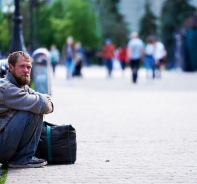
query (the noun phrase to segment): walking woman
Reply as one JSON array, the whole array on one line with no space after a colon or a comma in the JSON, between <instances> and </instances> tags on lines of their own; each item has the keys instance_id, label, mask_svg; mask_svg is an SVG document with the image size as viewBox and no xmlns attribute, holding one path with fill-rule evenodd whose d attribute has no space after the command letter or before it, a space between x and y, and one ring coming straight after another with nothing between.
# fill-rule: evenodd
<instances>
[{"instance_id":1,"label":"walking woman","mask_svg":"<svg viewBox=\"0 0 197 184\"><path fill-rule=\"evenodd\" d=\"M150 78L154 79L155 77L155 67L154 52L155 49L154 40L152 36L148 36L146 39L145 51L143 52L145 52L144 63L146 70L146 74L147 80L152 79Z\"/></svg>"},{"instance_id":2,"label":"walking woman","mask_svg":"<svg viewBox=\"0 0 197 184\"><path fill-rule=\"evenodd\" d=\"M62 55L63 61L64 63L67 71L67 75L66 76L67 80L70 80L72 77L74 69L74 63L75 51L74 46L73 39L72 37L68 37L66 41L66 45L64 45L62 53L63 57Z\"/></svg>"}]
</instances>

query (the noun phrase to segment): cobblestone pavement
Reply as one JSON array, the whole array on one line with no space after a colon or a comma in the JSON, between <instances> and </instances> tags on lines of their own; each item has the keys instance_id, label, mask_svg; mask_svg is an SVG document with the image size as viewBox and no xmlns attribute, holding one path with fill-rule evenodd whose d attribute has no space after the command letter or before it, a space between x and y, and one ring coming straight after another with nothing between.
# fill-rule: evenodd
<instances>
[{"instance_id":1,"label":"cobblestone pavement","mask_svg":"<svg viewBox=\"0 0 197 184\"><path fill-rule=\"evenodd\" d=\"M9 172L6 184L16 183L18 184L39 183L62 184L60 183L73 184L149 184L197 184L197 77L197 73L184 73L175 71L167 72L163 72L162 78L154 81L146 81L144 70L140 70L139 77L139 82L135 85L131 83L130 76L130 70L126 69L124 77L119 70L115 71L112 79L106 79L105 68L92 67L83 69L83 79L77 78L68 83L65 79L65 72L63 67L59 66L56 75L52 80L52 96L55 106L55 111L51 114L46 116L44 120L58 124L71 124L76 128L78 148L77 153L77 162L73 165L50 165L42 168L20 169L9 169Z\"/></svg>"}]
</instances>

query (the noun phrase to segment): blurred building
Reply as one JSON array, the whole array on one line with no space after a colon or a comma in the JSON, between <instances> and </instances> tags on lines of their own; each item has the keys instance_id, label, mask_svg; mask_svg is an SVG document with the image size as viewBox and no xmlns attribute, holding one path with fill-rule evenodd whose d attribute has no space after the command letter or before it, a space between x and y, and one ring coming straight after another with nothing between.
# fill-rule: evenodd
<instances>
[{"instance_id":1,"label":"blurred building","mask_svg":"<svg viewBox=\"0 0 197 184\"><path fill-rule=\"evenodd\" d=\"M130 31L139 31L139 22L144 13L144 10L145 4L147 0L121 0L120 9L120 10L125 17L126 22L128 22ZM166 0L149 0L153 13L159 18L160 18L161 10L162 10L162 6L165 1ZM189 3L193 6L197 7L197 0L188 0Z\"/></svg>"}]
</instances>

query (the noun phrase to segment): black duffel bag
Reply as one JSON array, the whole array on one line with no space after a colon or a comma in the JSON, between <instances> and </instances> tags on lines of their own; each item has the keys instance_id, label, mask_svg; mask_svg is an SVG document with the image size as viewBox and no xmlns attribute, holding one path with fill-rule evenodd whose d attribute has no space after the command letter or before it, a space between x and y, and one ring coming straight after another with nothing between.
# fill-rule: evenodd
<instances>
[{"instance_id":1,"label":"black duffel bag","mask_svg":"<svg viewBox=\"0 0 197 184\"><path fill-rule=\"evenodd\" d=\"M77 149L76 138L76 132L74 128L70 125L55 125L44 121L40 139L38 145L37 150L35 156L39 158L42 158L47 160L49 164L73 164L76 160L76 153Z\"/></svg>"}]
</instances>

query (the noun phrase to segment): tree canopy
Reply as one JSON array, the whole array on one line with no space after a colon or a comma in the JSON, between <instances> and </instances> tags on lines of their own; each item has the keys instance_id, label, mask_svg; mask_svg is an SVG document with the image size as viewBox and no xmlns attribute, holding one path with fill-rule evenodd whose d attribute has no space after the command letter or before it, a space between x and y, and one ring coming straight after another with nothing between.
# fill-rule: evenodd
<instances>
[{"instance_id":1,"label":"tree canopy","mask_svg":"<svg viewBox=\"0 0 197 184\"><path fill-rule=\"evenodd\" d=\"M92 8L95 13L97 22L97 28L101 34L101 41L102 41L106 38L111 38L115 45L118 46L124 45L127 41L128 35L128 28L127 24L124 20L124 18L122 14L121 14L119 10L119 6L120 0L89 0L91 4Z\"/></svg>"},{"instance_id":2,"label":"tree canopy","mask_svg":"<svg viewBox=\"0 0 197 184\"><path fill-rule=\"evenodd\" d=\"M145 12L143 16L140 21L140 29L139 33L141 38L144 40L148 37L146 36L153 35L157 35L157 22L156 24L157 18L152 11L150 6L150 2L148 1L146 1L145 6Z\"/></svg>"},{"instance_id":3,"label":"tree canopy","mask_svg":"<svg viewBox=\"0 0 197 184\"><path fill-rule=\"evenodd\" d=\"M72 36L75 41L80 41L83 46L97 47L98 43L99 35L96 28L95 16L91 10L90 5L86 1L80 0L57 0L50 6L43 6L40 11L39 25L42 25L39 30L39 39L41 45L46 45L56 44L60 49L65 42L65 41L68 36Z\"/></svg>"},{"instance_id":4,"label":"tree canopy","mask_svg":"<svg viewBox=\"0 0 197 184\"><path fill-rule=\"evenodd\" d=\"M166 47L168 54L170 60L173 56L173 35L176 31L180 30L183 26L182 26L184 19L196 13L196 8L192 6L188 3L188 0L166 0L163 5L161 15L161 34L162 40L164 43Z\"/></svg>"},{"instance_id":5,"label":"tree canopy","mask_svg":"<svg viewBox=\"0 0 197 184\"><path fill-rule=\"evenodd\" d=\"M8 26L8 22L4 17L2 13L0 11L0 20L1 24L0 29L0 50L4 51L5 52L8 50L9 46L9 37Z\"/></svg>"}]
</instances>

